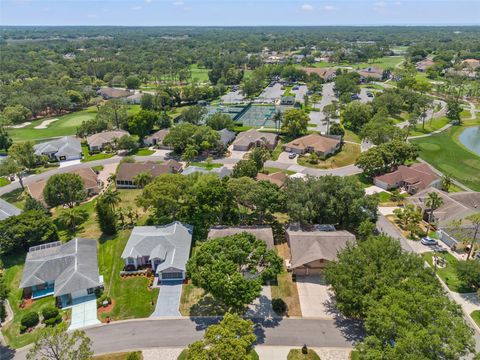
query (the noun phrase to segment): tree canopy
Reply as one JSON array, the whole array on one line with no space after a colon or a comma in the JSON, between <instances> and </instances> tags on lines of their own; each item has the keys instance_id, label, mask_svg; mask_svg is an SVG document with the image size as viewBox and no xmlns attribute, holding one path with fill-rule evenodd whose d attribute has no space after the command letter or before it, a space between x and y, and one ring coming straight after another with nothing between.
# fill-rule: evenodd
<instances>
[{"instance_id":1,"label":"tree canopy","mask_svg":"<svg viewBox=\"0 0 480 360\"><path fill-rule=\"evenodd\" d=\"M71 208L76 204L82 201L86 198L86 194L84 184L81 177L77 174L73 173L62 173L53 175L49 178L43 191L43 194L45 201L51 208L60 205L65 205Z\"/></svg>"}]
</instances>

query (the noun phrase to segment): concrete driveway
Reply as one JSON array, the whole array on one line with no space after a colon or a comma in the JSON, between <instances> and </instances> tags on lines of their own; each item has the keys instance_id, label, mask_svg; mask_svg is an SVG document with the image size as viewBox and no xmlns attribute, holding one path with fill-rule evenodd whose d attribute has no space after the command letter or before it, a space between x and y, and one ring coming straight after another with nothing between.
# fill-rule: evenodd
<instances>
[{"instance_id":1,"label":"concrete driveway","mask_svg":"<svg viewBox=\"0 0 480 360\"><path fill-rule=\"evenodd\" d=\"M320 275L315 276L311 276L301 277L297 277L297 286L301 310L303 317L311 317L325 319L334 319L334 313L331 309L332 304L331 295L327 285Z\"/></svg>"},{"instance_id":2,"label":"concrete driveway","mask_svg":"<svg viewBox=\"0 0 480 360\"><path fill-rule=\"evenodd\" d=\"M68 330L72 330L79 329L89 326L100 324L100 322L97 317L97 304L95 296L91 297L85 298L85 300L71 306L72 314L71 323Z\"/></svg>"},{"instance_id":3,"label":"concrete driveway","mask_svg":"<svg viewBox=\"0 0 480 360\"><path fill-rule=\"evenodd\" d=\"M229 159L243 159L245 155L248 151L243 151L233 150L233 145L230 145L228 148L228 150L230 153Z\"/></svg>"},{"instance_id":4,"label":"concrete driveway","mask_svg":"<svg viewBox=\"0 0 480 360\"><path fill-rule=\"evenodd\" d=\"M163 283L160 285L160 289L155 309L150 317L180 317L181 315L179 311L180 298L182 290L182 281L170 281L167 283Z\"/></svg>"},{"instance_id":5,"label":"concrete driveway","mask_svg":"<svg viewBox=\"0 0 480 360\"><path fill-rule=\"evenodd\" d=\"M278 158L277 161L280 162L287 164L297 164L298 154L295 158L291 159L289 157L289 152L285 152L285 151L280 153Z\"/></svg>"}]
</instances>

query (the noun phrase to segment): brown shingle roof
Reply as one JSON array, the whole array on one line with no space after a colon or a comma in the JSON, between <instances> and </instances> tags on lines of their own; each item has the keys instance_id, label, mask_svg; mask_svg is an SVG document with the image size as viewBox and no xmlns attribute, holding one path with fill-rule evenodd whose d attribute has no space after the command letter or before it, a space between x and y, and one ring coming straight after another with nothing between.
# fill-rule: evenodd
<instances>
[{"instance_id":1,"label":"brown shingle roof","mask_svg":"<svg viewBox=\"0 0 480 360\"><path fill-rule=\"evenodd\" d=\"M338 145L340 142L340 140L324 136L317 134L311 134L296 139L286 144L285 147L293 148L298 149L304 151L308 148L312 148L316 152L321 152L323 153L328 152Z\"/></svg>"},{"instance_id":2,"label":"brown shingle roof","mask_svg":"<svg viewBox=\"0 0 480 360\"><path fill-rule=\"evenodd\" d=\"M106 131L88 136L86 140L87 140L88 145L91 147L101 147L109 143L111 143L116 139L118 139L126 135L130 135L129 132L122 130L113 130L109 131Z\"/></svg>"},{"instance_id":3,"label":"brown shingle roof","mask_svg":"<svg viewBox=\"0 0 480 360\"><path fill-rule=\"evenodd\" d=\"M355 241L355 236L347 231L307 231L286 229L287 237L290 246L291 258L291 265L292 269L317 260L323 260L332 261L336 259L338 251L346 247L347 243Z\"/></svg>"},{"instance_id":4,"label":"brown shingle roof","mask_svg":"<svg viewBox=\"0 0 480 360\"><path fill-rule=\"evenodd\" d=\"M99 90L99 92L102 96L110 98L115 98L126 97L132 95L133 93L127 90L122 89L110 88L103 88Z\"/></svg>"},{"instance_id":5,"label":"brown shingle roof","mask_svg":"<svg viewBox=\"0 0 480 360\"><path fill-rule=\"evenodd\" d=\"M266 141L270 145L275 145L278 135L273 133L265 132L261 132L254 129L249 130L244 132L239 133L236 139L232 144L235 145L248 146L262 140Z\"/></svg>"},{"instance_id":6,"label":"brown shingle roof","mask_svg":"<svg viewBox=\"0 0 480 360\"><path fill-rule=\"evenodd\" d=\"M414 164L409 167L401 165L398 169L392 172L375 177L375 179L385 183L391 186L402 181L411 185L416 184L417 191L422 190L431 185L434 181L439 179L439 177L427 164L423 163Z\"/></svg>"},{"instance_id":7,"label":"brown shingle roof","mask_svg":"<svg viewBox=\"0 0 480 360\"><path fill-rule=\"evenodd\" d=\"M174 160L169 160L162 163L158 163L150 161L145 162L125 163L121 163L118 169L116 177L116 181L133 181L133 178L140 173L144 172L148 172L154 177L164 174L172 173L180 171L182 169L182 165L178 162Z\"/></svg>"},{"instance_id":8,"label":"brown shingle roof","mask_svg":"<svg viewBox=\"0 0 480 360\"><path fill-rule=\"evenodd\" d=\"M171 130L167 129L161 129L150 135L145 138L146 141L149 141L156 138L157 142L163 143L163 141L165 137L169 132Z\"/></svg>"},{"instance_id":9,"label":"brown shingle roof","mask_svg":"<svg viewBox=\"0 0 480 360\"><path fill-rule=\"evenodd\" d=\"M278 186L278 187L282 187L287 179L287 175L285 173L281 172L274 172L276 173L268 174L258 173L256 179L259 181L268 181Z\"/></svg>"},{"instance_id":10,"label":"brown shingle roof","mask_svg":"<svg viewBox=\"0 0 480 360\"><path fill-rule=\"evenodd\" d=\"M208 234L208 239L212 239L222 237L238 234L244 232L254 235L257 238L264 241L267 245L267 248L272 249L274 248L274 241L272 228L268 226L239 226L235 227L223 226L217 226L211 228Z\"/></svg>"},{"instance_id":11,"label":"brown shingle roof","mask_svg":"<svg viewBox=\"0 0 480 360\"><path fill-rule=\"evenodd\" d=\"M318 74L321 78L326 79L330 78L331 77L336 74L336 70L332 68L319 68L305 67L301 69L306 72L308 74L314 73Z\"/></svg>"}]
</instances>

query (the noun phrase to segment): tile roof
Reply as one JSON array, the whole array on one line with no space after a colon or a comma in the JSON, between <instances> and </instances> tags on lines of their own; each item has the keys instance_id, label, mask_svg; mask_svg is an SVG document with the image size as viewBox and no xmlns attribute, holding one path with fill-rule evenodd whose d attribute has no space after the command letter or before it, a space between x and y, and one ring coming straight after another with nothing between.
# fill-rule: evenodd
<instances>
[{"instance_id":1,"label":"tile roof","mask_svg":"<svg viewBox=\"0 0 480 360\"><path fill-rule=\"evenodd\" d=\"M216 132L218 132L219 133L220 137L220 141L225 145L227 145L235 139L236 135L236 133L227 129L223 129Z\"/></svg>"},{"instance_id":2,"label":"tile roof","mask_svg":"<svg viewBox=\"0 0 480 360\"><path fill-rule=\"evenodd\" d=\"M181 164L175 160L170 159L162 163L158 163L151 161L130 163L124 162L119 165L116 177L116 181L133 181L133 178L140 173L147 172L153 176L151 177L156 177L163 174L167 174L171 173L178 172L182 169L182 164Z\"/></svg>"},{"instance_id":3,"label":"tile roof","mask_svg":"<svg viewBox=\"0 0 480 360\"><path fill-rule=\"evenodd\" d=\"M330 78L335 75L336 75L336 69L332 68L316 68L307 67L301 69L306 72L308 74L314 73L318 74L321 78L326 79Z\"/></svg>"},{"instance_id":4,"label":"tile roof","mask_svg":"<svg viewBox=\"0 0 480 360\"><path fill-rule=\"evenodd\" d=\"M97 92L101 95L104 96L111 98L115 98L126 97L132 95L133 93L128 90L120 89L109 87L107 88L102 88Z\"/></svg>"},{"instance_id":5,"label":"tile roof","mask_svg":"<svg viewBox=\"0 0 480 360\"><path fill-rule=\"evenodd\" d=\"M163 142L164 139L167 134L169 133L170 129L161 129L152 134L151 134L146 137L145 136L145 141L150 141L154 139L155 139L160 142Z\"/></svg>"},{"instance_id":6,"label":"tile roof","mask_svg":"<svg viewBox=\"0 0 480 360\"><path fill-rule=\"evenodd\" d=\"M245 232L253 235L257 238L264 241L269 249L274 249L274 241L272 228L268 226L217 226L210 228L207 239L212 239L234 235Z\"/></svg>"},{"instance_id":7,"label":"tile roof","mask_svg":"<svg viewBox=\"0 0 480 360\"><path fill-rule=\"evenodd\" d=\"M97 260L97 245L95 240L80 238L76 238L66 243L52 243L30 248L26 258L25 266L23 272L20 288L24 288L43 284L47 282L54 282L54 296L59 296L77 291L99 286L99 274Z\"/></svg>"},{"instance_id":8,"label":"tile roof","mask_svg":"<svg viewBox=\"0 0 480 360\"><path fill-rule=\"evenodd\" d=\"M121 256L124 259L131 257L135 258L140 257L147 256L151 259L156 258L163 260L157 267L157 273L169 268L173 268L186 271L186 263L189 257L191 245L193 227L177 221L167 225L161 226L138 226L134 228L126 245Z\"/></svg>"}]
</instances>

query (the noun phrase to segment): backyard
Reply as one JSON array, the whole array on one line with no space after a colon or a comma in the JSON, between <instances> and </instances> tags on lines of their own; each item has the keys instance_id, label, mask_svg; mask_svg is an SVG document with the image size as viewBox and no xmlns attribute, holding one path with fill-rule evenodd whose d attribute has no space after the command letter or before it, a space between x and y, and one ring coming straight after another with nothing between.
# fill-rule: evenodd
<instances>
[{"instance_id":1,"label":"backyard","mask_svg":"<svg viewBox=\"0 0 480 360\"><path fill-rule=\"evenodd\" d=\"M450 176L454 179L462 183L466 186L476 191L480 191L480 177L474 175L480 171L480 157L462 146L458 141L458 137L464 128L455 126L443 132L427 137L409 140L414 144L419 145L419 154L421 158L431 164L440 171Z\"/></svg>"}]
</instances>

